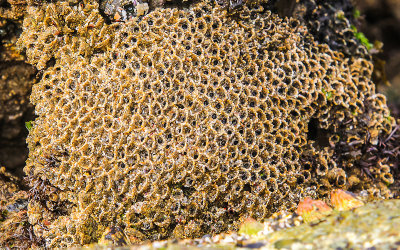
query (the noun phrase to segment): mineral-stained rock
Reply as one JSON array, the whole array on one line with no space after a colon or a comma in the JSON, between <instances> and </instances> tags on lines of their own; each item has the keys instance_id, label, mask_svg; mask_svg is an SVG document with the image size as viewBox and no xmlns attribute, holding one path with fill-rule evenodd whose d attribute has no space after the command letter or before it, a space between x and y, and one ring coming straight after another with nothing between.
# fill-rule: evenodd
<instances>
[{"instance_id":1,"label":"mineral-stained rock","mask_svg":"<svg viewBox=\"0 0 400 250\"><path fill-rule=\"evenodd\" d=\"M31 99L38 117L34 122L28 138L30 154L25 171L31 186L32 195L28 207L29 222L34 225L35 235L45 238L47 247L62 247L97 242L109 226L123 228L129 239L160 239L169 237L184 238L236 229L241 218L263 219L279 210L292 210L304 195L316 198L328 195L333 188L349 188L387 190L385 179L367 177L356 164L366 137L373 143L390 134L394 121L390 119L384 96L376 94L371 79L372 65L367 59L348 58L324 45L314 42L307 29L295 19L282 19L258 5L245 5L233 15L229 15L226 9L206 2L181 10L175 8L157 9L142 18L108 25L99 13L97 2L60 2L29 6L19 43L26 51L28 61L43 71L42 80L34 86Z\"/></svg>"},{"instance_id":2,"label":"mineral-stained rock","mask_svg":"<svg viewBox=\"0 0 400 250\"><path fill-rule=\"evenodd\" d=\"M125 21L130 19L136 16L141 16L147 14L149 8L148 3L136 0L104 0L100 2L100 8L103 13L112 21Z\"/></svg>"},{"instance_id":3,"label":"mineral-stained rock","mask_svg":"<svg viewBox=\"0 0 400 250\"><path fill-rule=\"evenodd\" d=\"M39 238L34 234L32 225L28 221L27 211L28 199L28 193L24 191L15 192L8 200L1 200L1 202L5 202L5 205L0 205L0 213L3 217L2 219L0 216L0 248L4 249L8 249L12 248L21 249L36 248L43 245L44 243L41 238Z\"/></svg>"}]
</instances>

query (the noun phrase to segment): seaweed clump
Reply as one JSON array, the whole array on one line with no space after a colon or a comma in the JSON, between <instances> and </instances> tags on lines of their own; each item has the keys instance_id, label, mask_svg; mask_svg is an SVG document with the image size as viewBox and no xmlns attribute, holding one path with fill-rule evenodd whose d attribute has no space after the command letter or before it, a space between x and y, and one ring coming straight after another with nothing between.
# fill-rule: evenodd
<instances>
[{"instance_id":1,"label":"seaweed clump","mask_svg":"<svg viewBox=\"0 0 400 250\"><path fill-rule=\"evenodd\" d=\"M332 50L325 44L317 44L297 19L281 18L260 6L244 6L232 16L224 8L205 2L196 4L187 9L157 9L141 18L122 23L107 24L99 12L97 3L86 1L79 3L59 1L29 7L19 44L26 51L27 61L43 71L40 82L34 86L31 99L38 117L33 123L28 139L30 153L25 170L31 190L27 214L36 236L45 239L45 247L65 247L96 242L110 228L121 228L131 241L135 240L194 237L236 229L243 218L251 217L261 220L279 210L293 210L300 199L306 196L323 197L335 188L377 190L388 196L385 179L365 177L357 164L365 137L375 145L379 137L390 135L394 121L390 119L384 95L376 94L371 80L372 64L364 58L345 58L343 54ZM343 147L343 143L352 145L351 149Z\"/></svg>"}]
</instances>

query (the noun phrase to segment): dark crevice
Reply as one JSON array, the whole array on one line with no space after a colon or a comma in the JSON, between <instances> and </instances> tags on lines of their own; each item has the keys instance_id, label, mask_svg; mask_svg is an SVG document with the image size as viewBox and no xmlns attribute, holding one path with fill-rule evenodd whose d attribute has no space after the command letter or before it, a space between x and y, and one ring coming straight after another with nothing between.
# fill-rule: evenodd
<instances>
[{"instance_id":1,"label":"dark crevice","mask_svg":"<svg viewBox=\"0 0 400 250\"><path fill-rule=\"evenodd\" d=\"M53 57L51 57L46 63L46 68L53 67L56 63L56 59Z\"/></svg>"},{"instance_id":2,"label":"dark crevice","mask_svg":"<svg viewBox=\"0 0 400 250\"><path fill-rule=\"evenodd\" d=\"M168 1L164 3L164 8L176 8L183 9L188 8L192 5L201 1L197 0L195 0L183 1L179 0L181 1ZM151 6L149 10L152 11L153 9L152 3Z\"/></svg>"},{"instance_id":3,"label":"dark crevice","mask_svg":"<svg viewBox=\"0 0 400 250\"><path fill-rule=\"evenodd\" d=\"M5 91L14 91L16 93L0 100L0 164L6 167L7 171L19 178L23 178L23 170L28 154L28 149L26 143L26 139L28 135L28 131L24 123L35 119L34 112L34 108L29 102L29 98L32 87L30 81L33 83L37 71L31 66L23 62L17 61L11 61L6 63L4 62L0 63L0 75L3 75L7 80L3 80L0 84L4 84ZM12 82L15 81L19 84L17 89L13 84L8 84L8 81Z\"/></svg>"},{"instance_id":4,"label":"dark crevice","mask_svg":"<svg viewBox=\"0 0 400 250\"><path fill-rule=\"evenodd\" d=\"M310 140L315 141L316 145L320 147L318 148L328 147L329 145L329 131L325 129L320 128L319 124L319 120L315 118L311 118L308 124L307 140Z\"/></svg>"},{"instance_id":5,"label":"dark crevice","mask_svg":"<svg viewBox=\"0 0 400 250\"><path fill-rule=\"evenodd\" d=\"M5 0L1 0L0 3L0 8L4 8L7 9L11 8L11 4L9 3L7 3L9 2Z\"/></svg>"},{"instance_id":6,"label":"dark crevice","mask_svg":"<svg viewBox=\"0 0 400 250\"><path fill-rule=\"evenodd\" d=\"M246 191L251 192L251 188L250 183L249 185L248 183L244 185L243 190L244 191Z\"/></svg>"}]
</instances>

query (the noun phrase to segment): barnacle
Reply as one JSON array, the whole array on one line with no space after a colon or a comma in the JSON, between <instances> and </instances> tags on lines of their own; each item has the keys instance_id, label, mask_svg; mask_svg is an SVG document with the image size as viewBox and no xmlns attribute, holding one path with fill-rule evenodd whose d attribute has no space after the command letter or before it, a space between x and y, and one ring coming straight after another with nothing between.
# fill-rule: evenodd
<instances>
[{"instance_id":1,"label":"barnacle","mask_svg":"<svg viewBox=\"0 0 400 250\"><path fill-rule=\"evenodd\" d=\"M333 188L347 188L349 176L360 176L364 189L376 184L358 173L356 148L343 148L341 143L364 138L369 130L373 139L390 132L392 124L385 119L388 113L384 97L376 94L371 80L372 64L362 57L349 60L326 45L314 42L305 27L290 19L282 19L267 10L244 5L234 18L224 10L208 3L198 3L187 9L157 9L142 18L122 23L106 24L98 11L98 3L86 2L78 4L60 1L29 7L19 43L26 49L28 61L44 72L40 82L34 86L31 98L38 116L28 138L30 153L25 170L36 196L29 201L28 214L36 235L46 238L46 247L65 247L96 242L112 226L123 228L129 239L160 239L170 237L194 237L238 228L240 218L264 219L278 210L293 209L300 199L306 196L317 197L326 196Z\"/></svg>"}]
</instances>

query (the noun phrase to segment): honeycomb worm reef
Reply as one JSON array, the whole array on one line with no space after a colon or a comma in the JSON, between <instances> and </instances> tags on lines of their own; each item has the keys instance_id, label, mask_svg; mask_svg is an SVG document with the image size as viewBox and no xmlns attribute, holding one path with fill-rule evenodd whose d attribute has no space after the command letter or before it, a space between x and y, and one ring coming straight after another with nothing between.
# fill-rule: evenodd
<instances>
[{"instance_id":1,"label":"honeycomb worm reef","mask_svg":"<svg viewBox=\"0 0 400 250\"><path fill-rule=\"evenodd\" d=\"M44 238L46 247L65 247L96 242L110 225L122 228L130 240L194 237L236 229L241 219L248 217L263 219L279 210L293 210L300 199L307 195L316 198L325 197L333 188L379 190L383 196L387 194L387 185L393 182L389 166L384 162L374 167L376 178L369 178L356 163L360 158L360 151L365 139L375 144L380 136L390 134L394 122L389 115L384 96L377 94L371 81L372 63L360 57L348 58L324 44L315 43L305 26L295 19L281 18L258 5L246 5L232 16L217 4L199 3L184 9L171 8L156 9L145 16L122 23L106 24L95 2L85 1L81 3L58 1L28 7L19 44L26 51L27 61L43 72L40 82L34 85L31 98L37 117L27 140L30 152L25 170L31 188L28 215L36 236ZM341 143L351 143L352 149L344 149Z\"/></svg>"}]
</instances>

